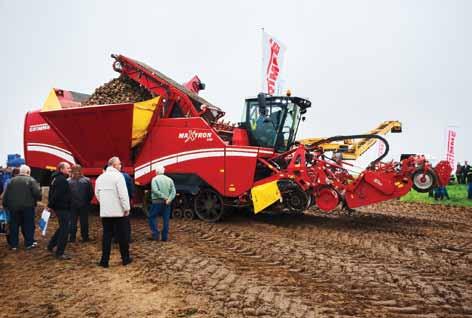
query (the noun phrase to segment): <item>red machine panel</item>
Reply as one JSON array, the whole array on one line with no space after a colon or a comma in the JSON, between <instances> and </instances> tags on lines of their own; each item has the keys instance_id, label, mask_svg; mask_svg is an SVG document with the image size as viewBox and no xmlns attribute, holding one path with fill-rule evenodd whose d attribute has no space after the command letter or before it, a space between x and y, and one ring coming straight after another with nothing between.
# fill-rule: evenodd
<instances>
[{"instance_id":1,"label":"red machine panel","mask_svg":"<svg viewBox=\"0 0 472 318\"><path fill-rule=\"evenodd\" d=\"M118 156L126 166L132 165L130 158L132 132L133 110L133 104L117 104L65 109L43 112L41 114L48 123L69 146L75 156L84 167L100 167L104 165L111 156Z\"/></svg>"},{"instance_id":2,"label":"red machine panel","mask_svg":"<svg viewBox=\"0 0 472 318\"><path fill-rule=\"evenodd\" d=\"M412 186L412 182L410 178L406 178L393 172L373 171L367 171L350 187L349 185L346 192L345 197L347 205L351 208L355 208L388 200L393 198L397 198L403 196L409 192Z\"/></svg>"},{"instance_id":3,"label":"red machine panel","mask_svg":"<svg viewBox=\"0 0 472 318\"><path fill-rule=\"evenodd\" d=\"M259 152L257 147L249 147L227 146L225 153L225 187L224 196L233 197L239 196L250 189L253 185L254 181L254 177L257 159Z\"/></svg>"},{"instance_id":4,"label":"red machine panel","mask_svg":"<svg viewBox=\"0 0 472 318\"><path fill-rule=\"evenodd\" d=\"M135 178L136 182L143 185L149 183L154 174L156 165L161 165L166 167L166 172L173 173L190 173L197 174L208 183L212 185L216 190L223 192L224 188L224 143L211 127L201 118L183 118L159 119L151 130L147 139L136 161L135 167Z\"/></svg>"},{"instance_id":5,"label":"red machine panel","mask_svg":"<svg viewBox=\"0 0 472 318\"><path fill-rule=\"evenodd\" d=\"M31 167L45 169L52 169L56 167L59 162L64 161L74 164L75 160L69 147L65 143L46 122L39 111L28 112L25 118L24 131L24 151L26 163Z\"/></svg>"},{"instance_id":6,"label":"red machine panel","mask_svg":"<svg viewBox=\"0 0 472 318\"><path fill-rule=\"evenodd\" d=\"M201 118L184 118L162 119L158 120L150 133L136 162L135 175L136 182L142 185L149 183L155 174L153 170L159 165L166 167L167 173L197 174L216 190L226 196L235 197L240 195L252 186L258 152L258 148L252 147L227 146L212 128Z\"/></svg>"}]
</instances>

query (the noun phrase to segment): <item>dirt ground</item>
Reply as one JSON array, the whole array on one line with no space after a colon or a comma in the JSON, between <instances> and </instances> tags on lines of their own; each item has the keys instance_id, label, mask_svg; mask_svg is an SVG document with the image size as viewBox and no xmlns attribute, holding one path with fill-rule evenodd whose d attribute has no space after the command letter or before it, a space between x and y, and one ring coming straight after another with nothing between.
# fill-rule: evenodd
<instances>
[{"instance_id":1,"label":"dirt ground","mask_svg":"<svg viewBox=\"0 0 472 318\"><path fill-rule=\"evenodd\" d=\"M178 219L171 220L171 240L165 243L148 241L148 229L145 218L132 218L133 238L131 249L135 262L128 266L121 266L117 246L113 250L109 269L95 266L100 256L101 227L97 216L90 217L93 242L68 244L67 251L74 258L69 261L58 261L44 248L56 225L55 218L46 238L40 238L40 247L30 251L11 252L0 242L0 317L307 317L472 317L472 209L402 203L394 201L358 211L350 216L342 212L329 214L313 211L300 215L231 215L222 222L214 224Z\"/></svg>"}]
</instances>

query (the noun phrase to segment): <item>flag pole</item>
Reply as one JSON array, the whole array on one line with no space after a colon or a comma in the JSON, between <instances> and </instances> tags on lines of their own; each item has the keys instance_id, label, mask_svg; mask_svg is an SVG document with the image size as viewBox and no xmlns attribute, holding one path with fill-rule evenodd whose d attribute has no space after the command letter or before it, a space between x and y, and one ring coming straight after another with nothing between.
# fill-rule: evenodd
<instances>
[{"instance_id":1,"label":"flag pole","mask_svg":"<svg viewBox=\"0 0 472 318\"><path fill-rule=\"evenodd\" d=\"M264 92L264 33L265 31L263 26L261 29L261 61L260 59L261 67L260 66L261 77L260 92Z\"/></svg>"}]
</instances>

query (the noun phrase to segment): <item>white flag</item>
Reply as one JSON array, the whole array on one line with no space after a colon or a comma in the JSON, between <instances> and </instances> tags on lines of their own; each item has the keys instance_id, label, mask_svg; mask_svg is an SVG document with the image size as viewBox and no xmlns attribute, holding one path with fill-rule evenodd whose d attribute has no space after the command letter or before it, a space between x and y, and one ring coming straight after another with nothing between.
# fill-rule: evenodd
<instances>
[{"instance_id":1,"label":"white flag","mask_svg":"<svg viewBox=\"0 0 472 318\"><path fill-rule=\"evenodd\" d=\"M283 95L283 82L282 73L283 67L286 48L285 45L275 38L264 31L263 32L263 50L262 73L262 92L272 95Z\"/></svg>"}]
</instances>

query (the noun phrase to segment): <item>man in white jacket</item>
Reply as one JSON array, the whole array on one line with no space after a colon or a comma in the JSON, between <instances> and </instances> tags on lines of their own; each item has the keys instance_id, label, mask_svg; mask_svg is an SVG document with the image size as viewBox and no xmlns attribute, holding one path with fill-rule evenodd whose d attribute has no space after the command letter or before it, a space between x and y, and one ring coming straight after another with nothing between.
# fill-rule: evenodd
<instances>
[{"instance_id":1,"label":"man in white jacket","mask_svg":"<svg viewBox=\"0 0 472 318\"><path fill-rule=\"evenodd\" d=\"M109 161L107 170L97 178L95 188L95 194L100 204L100 215L103 227L102 256L99 266L107 268L110 256L112 237L115 236L119 243L120 251L123 265L127 265L133 261L129 254L129 243L127 237L127 222L125 217L129 215L130 203L125 181L121 173L121 160L117 157L112 157Z\"/></svg>"}]
</instances>

